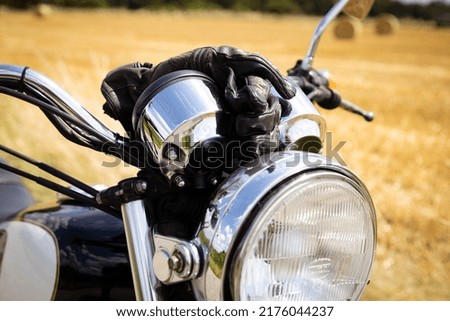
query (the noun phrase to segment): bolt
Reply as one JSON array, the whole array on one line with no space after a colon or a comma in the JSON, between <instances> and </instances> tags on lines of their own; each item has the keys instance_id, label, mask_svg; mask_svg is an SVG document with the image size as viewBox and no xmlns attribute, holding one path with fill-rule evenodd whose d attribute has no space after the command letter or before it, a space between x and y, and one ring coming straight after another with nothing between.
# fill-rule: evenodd
<instances>
[{"instance_id":1,"label":"bolt","mask_svg":"<svg viewBox=\"0 0 450 321\"><path fill-rule=\"evenodd\" d=\"M183 270L184 266L183 259L181 253L177 252L175 252L171 257L168 263L169 263L169 268L173 271L180 272Z\"/></svg>"},{"instance_id":2,"label":"bolt","mask_svg":"<svg viewBox=\"0 0 450 321\"><path fill-rule=\"evenodd\" d=\"M136 182L135 187L135 191L139 194L144 194L147 189L147 182L143 180L140 180Z\"/></svg>"},{"instance_id":3,"label":"bolt","mask_svg":"<svg viewBox=\"0 0 450 321\"><path fill-rule=\"evenodd\" d=\"M166 153L167 158L171 161L173 161L177 159L178 157L176 150L173 148L169 148Z\"/></svg>"},{"instance_id":4,"label":"bolt","mask_svg":"<svg viewBox=\"0 0 450 321\"><path fill-rule=\"evenodd\" d=\"M213 176L209 178L209 183L214 186L217 185L218 181L218 179L214 176Z\"/></svg>"},{"instance_id":5,"label":"bolt","mask_svg":"<svg viewBox=\"0 0 450 321\"><path fill-rule=\"evenodd\" d=\"M174 181L177 187L182 188L186 185L186 183L182 176L178 175L174 177Z\"/></svg>"}]
</instances>

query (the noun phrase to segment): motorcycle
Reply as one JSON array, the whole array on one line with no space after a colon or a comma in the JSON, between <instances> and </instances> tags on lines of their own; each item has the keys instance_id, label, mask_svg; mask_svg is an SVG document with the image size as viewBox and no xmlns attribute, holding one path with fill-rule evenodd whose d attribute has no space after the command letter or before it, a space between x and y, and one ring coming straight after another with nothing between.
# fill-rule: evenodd
<instances>
[{"instance_id":1,"label":"motorcycle","mask_svg":"<svg viewBox=\"0 0 450 321\"><path fill-rule=\"evenodd\" d=\"M109 187L88 185L56 169L2 145L1 150L35 166L66 182L68 187L0 162L0 300L358 300L368 283L376 246L376 213L370 194L362 181L345 166L321 154L327 124L313 103L330 110L339 106L372 121L373 114L344 99L330 88L326 74L312 68L316 48L325 29L341 11L361 19L365 17L373 4L372 0L339 0L318 24L305 58L297 62L285 78L294 90L294 95L287 100L289 108L280 115L279 121L269 137L243 147L224 139L219 130L228 115L223 113L223 97L212 77L195 70L179 70L166 74L147 86L137 100L132 113L132 120L135 137L125 137L111 131L53 81L28 67L0 64L0 92L39 107L64 137L75 143L116 157L137 168L137 175ZM17 176L32 180L63 195L52 207L35 204ZM271 86L269 94L282 100L283 95ZM250 126L260 126L260 119Z\"/></svg>"}]
</instances>

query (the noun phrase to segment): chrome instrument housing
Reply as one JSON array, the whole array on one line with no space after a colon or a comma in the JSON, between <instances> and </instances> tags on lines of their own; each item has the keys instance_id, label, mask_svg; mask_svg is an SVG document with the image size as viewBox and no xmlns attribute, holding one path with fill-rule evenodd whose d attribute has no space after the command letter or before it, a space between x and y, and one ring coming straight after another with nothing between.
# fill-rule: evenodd
<instances>
[{"instance_id":1,"label":"chrome instrument housing","mask_svg":"<svg viewBox=\"0 0 450 321\"><path fill-rule=\"evenodd\" d=\"M183 173L188 165L194 150L204 142L219 139L217 132L218 114L223 107L222 97L214 83L209 77L202 73L190 70L183 70L170 73L153 82L143 93L137 102L133 115L133 121L138 137L144 142L147 149L164 174L170 178L175 174ZM313 144L315 153L320 151L326 130L326 123L321 115L297 85L295 96L289 100L292 110L289 114L281 118L279 126L281 149L306 150ZM279 96L279 94L272 88L272 94Z\"/></svg>"},{"instance_id":2,"label":"chrome instrument housing","mask_svg":"<svg viewBox=\"0 0 450 321\"><path fill-rule=\"evenodd\" d=\"M170 73L156 80L144 91L138 100L133 115L133 122L138 137L143 141L154 160L160 167L163 173L170 178L174 173L182 173L188 164L193 151L200 143L218 136L217 129L216 113L221 109L220 95L212 79L200 72L189 70L182 70Z\"/></svg>"}]
</instances>

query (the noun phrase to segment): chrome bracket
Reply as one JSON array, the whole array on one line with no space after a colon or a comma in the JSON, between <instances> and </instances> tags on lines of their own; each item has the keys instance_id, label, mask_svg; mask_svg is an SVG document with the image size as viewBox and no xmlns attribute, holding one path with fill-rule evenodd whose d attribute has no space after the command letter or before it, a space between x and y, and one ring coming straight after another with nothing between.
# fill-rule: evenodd
<instances>
[{"instance_id":1,"label":"chrome bracket","mask_svg":"<svg viewBox=\"0 0 450 321\"><path fill-rule=\"evenodd\" d=\"M202 266L201 253L198 247L193 242L180 239L173 237L164 236L154 233L155 253L153 257L153 264L156 277L164 284L172 284L195 279L200 273Z\"/></svg>"}]
</instances>

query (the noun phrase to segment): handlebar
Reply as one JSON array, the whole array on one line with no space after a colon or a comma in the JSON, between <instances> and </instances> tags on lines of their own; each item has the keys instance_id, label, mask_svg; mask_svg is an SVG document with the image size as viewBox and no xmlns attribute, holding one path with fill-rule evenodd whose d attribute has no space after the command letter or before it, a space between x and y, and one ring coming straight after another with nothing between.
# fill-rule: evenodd
<instances>
[{"instance_id":1,"label":"handlebar","mask_svg":"<svg viewBox=\"0 0 450 321\"><path fill-rule=\"evenodd\" d=\"M0 84L5 87L21 92L25 92L28 96L36 97L40 100L53 106L65 113L71 116L88 127L95 131L97 137L101 137L102 143L109 142L115 142L117 136L93 116L78 102L52 80L28 67L23 67L14 65L0 64ZM88 141L95 139L85 131L77 131L80 139ZM77 130L72 127L71 131L72 135Z\"/></svg>"},{"instance_id":2,"label":"handlebar","mask_svg":"<svg viewBox=\"0 0 450 321\"><path fill-rule=\"evenodd\" d=\"M137 156L131 147L132 143L128 139L113 132L91 114L78 102L58 85L50 79L31 68L5 64L0 64L0 94L5 94L20 99L38 107L43 111L45 115L65 138L77 144L108 154L112 154L130 164L138 167L142 166ZM135 146L137 150L140 146Z\"/></svg>"}]
</instances>

